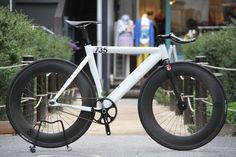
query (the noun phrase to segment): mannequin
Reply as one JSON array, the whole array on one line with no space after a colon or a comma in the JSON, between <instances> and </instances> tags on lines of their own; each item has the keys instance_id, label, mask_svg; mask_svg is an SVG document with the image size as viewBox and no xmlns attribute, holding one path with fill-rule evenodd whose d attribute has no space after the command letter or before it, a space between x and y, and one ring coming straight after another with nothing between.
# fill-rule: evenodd
<instances>
[{"instance_id":1,"label":"mannequin","mask_svg":"<svg viewBox=\"0 0 236 157\"><path fill-rule=\"evenodd\" d=\"M136 20L134 38L135 36L135 46L146 47L153 47L154 45L154 27L152 21L149 19L148 18L147 14L143 14L141 18L141 19ZM143 62L147 57L149 55L145 54L142 54L137 57L137 66Z\"/></svg>"},{"instance_id":2,"label":"mannequin","mask_svg":"<svg viewBox=\"0 0 236 157\"><path fill-rule=\"evenodd\" d=\"M134 36L133 29L134 27L133 22L128 15L123 15L117 22L116 27L115 42L115 46L133 46L133 34Z\"/></svg>"},{"instance_id":3,"label":"mannequin","mask_svg":"<svg viewBox=\"0 0 236 157\"><path fill-rule=\"evenodd\" d=\"M116 22L115 29L115 41L114 45L117 46L126 46L130 47L134 45L134 26L133 22L128 15L124 14L126 15L121 16L121 18ZM122 61L122 64L123 74L120 76L121 75L117 76L116 72L117 70L115 65L113 70L114 71L115 77L124 77L128 76L130 72L130 56L128 55L124 55L114 54L114 62L116 65L116 61L117 61L119 57Z\"/></svg>"}]
</instances>

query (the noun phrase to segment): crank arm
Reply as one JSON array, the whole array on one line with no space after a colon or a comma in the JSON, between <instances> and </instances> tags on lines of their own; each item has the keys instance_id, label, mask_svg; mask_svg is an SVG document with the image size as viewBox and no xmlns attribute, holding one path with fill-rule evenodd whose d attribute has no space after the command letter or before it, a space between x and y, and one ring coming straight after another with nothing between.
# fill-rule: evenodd
<instances>
[{"instance_id":1,"label":"crank arm","mask_svg":"<svg viewBox=\"0 0 236 157\"><path fill-rule=\"evenodd\" d=\"M107 117L104 116L103 118L106 132L107 136L110 136L111 134L110 127L108 122Z\"/></svg>"}]
</instances>

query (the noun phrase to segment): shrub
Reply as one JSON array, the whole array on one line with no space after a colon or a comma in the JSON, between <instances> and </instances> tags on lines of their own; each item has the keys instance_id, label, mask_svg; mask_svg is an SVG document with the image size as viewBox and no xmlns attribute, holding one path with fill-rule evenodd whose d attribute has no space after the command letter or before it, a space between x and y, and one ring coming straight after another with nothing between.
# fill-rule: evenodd
<instances>
[{"instance_id":1,"label":"shrub","mask_svg":"<svg viewBox=\"0 0 236 157\"><path fill-rule=\"evenodd\" d=\"M233 110L228 111L226 123L231 124L236 124L236 113L235 115L236 107L236 102L232 103L233 102L229 103L229 108Z\"/></svg>"},{"instance_id":2,"label":"shrub","mask_svg":"<svg viewBox=\"0 0 236 157\"><path fill-rule=\"evenodd\" d=\"M207 33L200 37L199 37L195 43L183 46L184 53L186 57L194 60L194 57L198 55L203 55L207 57L207 61L210 65L222 67L236 68L236 63L235 65L236 57L236 32L235 28L227 28L229 29L225 29L215 32L211 33ZM220 70L222 71L217 71L223 74L220 78L222 82L228 98L231 101L236 101L236 72L228 71Z\"/></svg>"},{"instance_id":3,"label":"shrub","mask_svg":"<svg viewBox=\"0 0 236 157\"><path fill-rule=\"evenodd\" d=\"M50 57L51 58L56 58L54 57L60 58L69 59L71 55L71 50L68 45L69 40L64 37L60 37L53 35L47 33L42 30L38 29L32 29L32 22L28 20L26 16L22 14L15 12L11 12L6 8L0 7L0 66L7 66L21 63L21 59L23 55L34 55L35 59L46 58ZM5 94L9 85L10 81L19 69L20 68L14 68L16 69L0 70L0 106L5 104ZM3 112L3 108L0 108L0 119L2 116L1 112Z\"/></svg>"},{"instance_id":4,"label":"shrub","mask_svg":"<svg viewBox=\"0 0 236 157\"><path fill-rule=\"evenodd\" d=\"M229 29L225 29L215 32L211 33L207 33L202 36L198 38L196 42L192 44L183 46L184 54L185 54L187 58L191 58L193 61L195 56L199 55L203 55L207 57L207 62L211 65L215 66L232 68L236 68L236 63L235 65L236 57L236 32L235 28L228 28ZM236 107L235 105L236 99L236 72L221 70L220 71L216 71L222 73L222 75L220 79L223 84L227 97L229 101L229 108L234 109L235 111ZM226 123L236 124L236 116L235 112L229 111L227 117ZM233 25L234 27L236 26L234 23Z\"/></svg>"}]
</instances>

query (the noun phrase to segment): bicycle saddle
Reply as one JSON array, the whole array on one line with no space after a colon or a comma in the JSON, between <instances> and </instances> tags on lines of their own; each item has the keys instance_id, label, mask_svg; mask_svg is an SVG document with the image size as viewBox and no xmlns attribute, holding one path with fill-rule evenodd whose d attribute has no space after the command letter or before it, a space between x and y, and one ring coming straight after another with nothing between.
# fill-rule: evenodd
<instances>
[{"instance_id":1,"label":"bicycle saddle","mask_svg":"<svg viewBox=\"0 0 236 157\"><path fill-rule=\"evenodd\" d=\"M74 21L66 20L64 21L71 25L75 27L86 27L91 24L100 24L100 22L96 21Z\"/></svg>"}]
</instances>

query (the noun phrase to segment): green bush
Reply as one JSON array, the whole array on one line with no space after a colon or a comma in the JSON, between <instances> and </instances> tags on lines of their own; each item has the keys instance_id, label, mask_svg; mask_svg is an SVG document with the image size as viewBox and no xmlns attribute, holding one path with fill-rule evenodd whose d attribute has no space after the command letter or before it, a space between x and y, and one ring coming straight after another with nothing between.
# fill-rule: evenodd
<instances>
[{"instance_id":1,"label":"green bush","mask_svg":"<svg viewBox=\"0 0 236 157\"><path fill-rule=\"evenodd\" d=\"M231 124L236 124L236 112L235 114L236 108L236 102L230 102L229 104L229 108L233 110L230 110L228 111L226 123Z\"/></svg>"},{"instance_id":2,"label":"green bush","mask_svg":"<svg viewBox=\"0 0 236 157\"><path fill-rule=\"evenodd\" d=\"M203 34L203 36L199 37L195 43L186 45L183 46L183 50L186 57L191 59L194 60L195 56L199 55L203 55L207 57L207 62L211 65L215 66L232 68L236 68L236 36L236 32L235 28L227 28L229 29L224 29L216 32ZM228 98L231 101L236 101L236 72L220 70L219 72L223 74L220 78L221 82L222 82Z\"/></svg>"},{"instance_id":3,"label":"green bush","mask_svg":"<svg viewBox=\"0 0 236 157\"><path fill-rule=\"evenodd\" d=\"M71 50L68 45L69 40L66 38L53 35L47 33L42 30L38 29L32 29L32 23L28 20L26 16L16 12L11 12L6 8L0 7L0 66L6 66L18 64L21 64L22 56L25 55L34 55L35 59L46 58L56 58L54 57L68 59L71 57ZM0 70L0 106L5 104L5 95L11 79L16 75L15 74L20 68L14 68L16 69ZM3 112L4 108L0 108L0 119L2 116L1 112Z\"/></svg>"}]
</instances>

